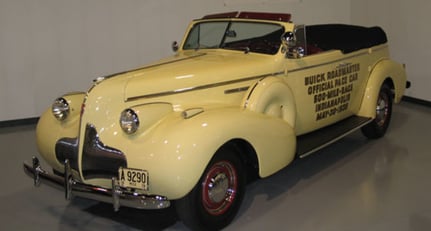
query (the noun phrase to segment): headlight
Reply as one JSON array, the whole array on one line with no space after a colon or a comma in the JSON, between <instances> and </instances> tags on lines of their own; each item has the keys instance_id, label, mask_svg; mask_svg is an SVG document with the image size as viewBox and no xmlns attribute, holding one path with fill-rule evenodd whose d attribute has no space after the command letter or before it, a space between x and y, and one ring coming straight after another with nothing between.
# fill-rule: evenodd
<instances>
[{"instance_id":1,"label":"headlight","mask_svg":"<svg viewBox=\"0 0 431 231\"><path fill-rule=\"evenodd\" d=\"M68 116L70 112L70 108L68 103L66 99L62 98L57 98L54 102L51 108L52 109L52 113L57 120L61 121L65 120Z\"/></svg>"},{"instance_id":2,"label":"headlight","mask_svg":"<svg viewBox=\"0 0 431 231\"><path fill-rule=\"evenodd\" d=\"M135 111L134 111L131 109L126 109L121 113L120 120L120 125L123 131L128 134L132 134L137 131L137 130L139 126L139 121L138 116Z\"/></svg>"}]
</instances>

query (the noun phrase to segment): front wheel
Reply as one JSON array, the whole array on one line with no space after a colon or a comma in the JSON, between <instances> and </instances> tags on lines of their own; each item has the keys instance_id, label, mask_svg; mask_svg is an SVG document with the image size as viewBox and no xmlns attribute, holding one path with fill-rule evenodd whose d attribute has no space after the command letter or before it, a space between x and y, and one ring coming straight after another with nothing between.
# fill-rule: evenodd
<instances>
[{"instance_id":1,"label":"front wheel","mask_svg":"<svg viewBox=\"0 0 431 231\"><path fill-rule=\"evenodd\" d=\"M244 195L245 189L245 180L246 178L243 164L239 156L239 152L234 145L226 145L217 151L215 155L208 165L204 173L197 184L188 195L176 201L176 207L177 213L184 224L195 230L220 230L229 224L234 218L238 211Z\"/></svg>"},{"instance_id":2,"label":"front wheel","mask_svg":"<svg viewBox=\"0 0 431 231\"><path fill-rule=\"evenodd\" d=\"M392 113L392 93L390 88L385 83L381 88L379 94L376 107L376 115L374 120L370 123L363 127L362 128L362 133L368 138L372 139L376 139L381 137L385 134L390 122Z\"/></svg>"}]
</instances>

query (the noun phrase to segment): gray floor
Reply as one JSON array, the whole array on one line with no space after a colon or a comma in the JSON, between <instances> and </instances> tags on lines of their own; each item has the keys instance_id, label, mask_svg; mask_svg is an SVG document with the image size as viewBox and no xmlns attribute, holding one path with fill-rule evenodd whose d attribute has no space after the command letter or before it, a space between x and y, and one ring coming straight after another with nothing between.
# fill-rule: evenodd
<instances>
[{"instance_id":1,"label":"gray floor","mask_svg":"<svg viewBox=\"0 0 431 231\"><path fill-rule=\"evenodd\" d=\"M226 230L293 230L297 231L322 230L350 230L361 231L365 230L418 231L431 230L431 201L430 197L431 185L431 154L430 149L431 137L431 108L404 102L395 107L391 126L385 138L373 141L366 140L359 132L353 134L308 158L297 161L280 172L268 178L254 182L248 186L245 200L236 219ZM119 213L114 213L109 205L77 198L70 202L65 201L63 193L47 187L33 188L31 179L27 178L22 170L21 163L36 153L34 134L34 125L0 129L0 144L3 161L0 178L3 185L0 191L0 230L184 230L188 230L177 220L173 209L158 211L144 211L122 208Z\"/></svg>"}]
</instances>

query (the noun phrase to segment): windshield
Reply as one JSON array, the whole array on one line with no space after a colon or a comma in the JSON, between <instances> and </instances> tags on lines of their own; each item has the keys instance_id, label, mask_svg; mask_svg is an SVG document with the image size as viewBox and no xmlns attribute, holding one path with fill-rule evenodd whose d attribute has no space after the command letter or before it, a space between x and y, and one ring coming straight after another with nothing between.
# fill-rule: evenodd
<instances>
[{"instance_id":1,"label":"windshield","mask_svg":"<svg viewBox=\"0 0 431 231\"><path fill-rule=\"evenodd\" d=\"M249 22L225 21L213 21L211 22L203 22L195 24L189 33L183 47L184 50L197 49L225 49L242 50L246 52L254 52L266 54L275 54L278 52L281 42L280 38L285 29L282 26L277 24Z\"/></svg>"}]
</instances>

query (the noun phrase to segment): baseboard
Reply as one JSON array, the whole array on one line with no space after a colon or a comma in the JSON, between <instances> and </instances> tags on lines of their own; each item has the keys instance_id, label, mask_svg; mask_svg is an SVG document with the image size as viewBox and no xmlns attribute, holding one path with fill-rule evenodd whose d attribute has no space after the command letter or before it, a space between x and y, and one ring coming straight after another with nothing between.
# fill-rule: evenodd
<instances>
[{"instance_id":1,"label":"baseboard","mask_svg":"<svg viewBox=\"0 0 431 231\"><path fill-rule=\"evenodd\" d=\"M426 100L416 98L408 96L403 96L402 100L407 102L411 102L412 103L424 106L431 107L431 102Z\"/></svg>"},{"instance_id":2,"label":"baseboard","mask_svg":"<svg viewBox=\"0 0 431 231\"><path fill-rule=\"evenodd\" d=\"M39 117L32 117L34 118L18 119L16 120L0 121L0 128L9 127L21 126L26 125L33 125L37 123L39 119Z\"/></svg>"}]
</instances>

